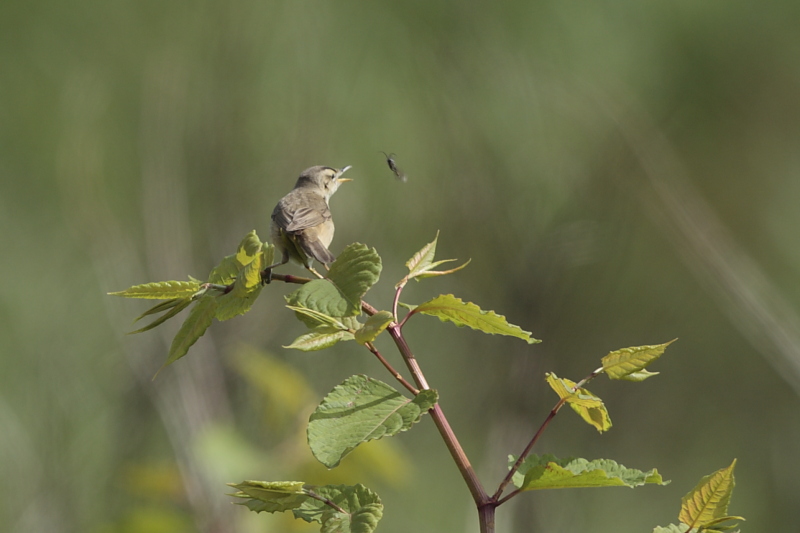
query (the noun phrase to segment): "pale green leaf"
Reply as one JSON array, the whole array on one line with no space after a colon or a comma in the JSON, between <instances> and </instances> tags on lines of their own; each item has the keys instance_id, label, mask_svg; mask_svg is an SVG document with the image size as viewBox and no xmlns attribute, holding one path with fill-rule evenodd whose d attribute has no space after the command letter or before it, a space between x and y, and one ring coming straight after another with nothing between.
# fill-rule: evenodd
<instances>
[{"instance_id":1,"label":"pale green leaf","mask_svg":"<svg viewBox=\"0 0 800 533\"><path fill-rule=\"evenodd\" d=\"M296 339L289 345L283 348L295 349L303 351L315 351L324 349L334 345L341 341L352 340L354 337L352 333L334 327L326 326L320 326L301 336Z\"/></svg>"},{"instance_id":2,"label":"pale green leaf","mask_svg":"<svg viewBox=\"0 0 800 533\"><path fill-rule=\"evenodd\" d=\"M524 491L541 489L584 488L620 486L635 487L647 484L655 484L664 485L668 483L664 481L656 469L645 472L625 467L612 460L606 459L588 460L580 458L559 459L548 454L542 456L532 455L528 456L514 475L512 481L514 485ZM515 461L511 456L509 464L513 465Z\"/></svg>"},{"instance_id":3,"label":"pale green leaf","mask_svg":"<svg viewBox=\"0 0 800 533\"><path fill-rule=\"evenodd\" d=\"M254 231L250 231L242 240L237 249L237 253L232 255L227 256L213 269L209 275L208 283L228 285L236 280L238 274L241 269L252 261L259 253L263 249L270 245L263 246Z\"/></svg>"},{"instance_id":4,"label":"pale green leaf","mask_svg":"<svg viewBox=\"0 0 800 533\"><path fill-rule=\"evenodd\" d=\"M264 261L264 253L258 253L255 257L251 258L238 272L233 290L230 292L242 299L255 290L262 288L260 272L268 265Z\"/></svg>"},{"instance_id":5,"label":"pale green leaf","mask_svg":"<svg viewBox=\"0 0 800 533\"><path fill-rule=\"evenodd\" d=\"M384 331L389 324L393 321L393 316L391 312L385 311L381 311L369 317L363 327L362 327L355 332L355 340L362 345L373 341L380 333Z\"/></svg>"},{"instance_id":6,"label":"pale green leaf","mask_svg":"<svg viewBox=\"0 0 800 533\"><path fill-rule=\"evenodd\" d=\"M212 269L208 277L208 283L224 285L228 285L236 280L237 275L242 266L237 259L235 255L230 255L223 258L219 265Z\"/></svg>"},{"instance_id":7,"label":"pale green leaf","mask_svg":"<svg viewBox=\"0 0 800 533\"><path fill-rule=\"evenodd\" d=\"M246 505L252 510L258 512L281 512L295 509L301 506L308 498L303 489L305 483L292 481L284 482L245 481L238 484L229 484L229 486L239 489L240 492L231 495L236 497L250 499L240 504Z\"/></svg>"},{"instance_id":8,"label":"pale green leaf","mask_svg":"<svg viewBox=\"0 0 800 533\"><path fill-rule=\"evenodd\" d=\"M628 379L632 381L640 381L655 374L641 374L642 370L659 358L663 354L667 347L678 339L675 339L666 343L658 345L649 345L625 348L611 352L602 359L603 369L610 379ZM636 376L632 378L627 377L634 373Z\"/></svg>"},{"instance_id":9,"label":"pale green leaf","mask_svg":"<svg viewBox=\"0 0 800 533\"><path fill-rule=\"evenodd\" d=\"M409 274L396 284L396 288L403 286L411 279L420 279L450 274L462 269L468 265L470 260L458 267L449 270L441 271L435 271L434 268L442 264L454 261L456 259L449 259L433 262L434 259L439 233L438 230L435 239L431 242L427 244L405 263L409 270Z\"/></svg>"},{"instance_id":10,"label":"pale green leaf","mask_svg":"<svg viewBox=\"0 0 800 533\"><path fill-rule=\"evenodd\" d=\"M262 290L263 286L261 282L261 270L270 263L274 248L270 245L264 245L265 252L261 252L252 258L246 257L249 262L238 271L232 290L217 297L218 305L215 318L222 321L244 314L250 309Z\"/></svg>"},{"instance_id":11,"label":"pale green leaf","mask_svg":"<svg viewBox=\"0 0 800 533\"><path fill-rule=\"evenodd\" d=\"M456 261L455 259L449 259L445 260L442 260L432 264L429 269L414 276L414 279L419 280L439 276L448 275L454 273L463 269L471 263L471 259L469 259L464 263L454 268L446 270L432 270L432 268L444 263Z\"/></svg>"},{"instance_id":12,"label":"pale green leaf","mask_svg":"<svg viewBox=\"0 0 800 533\"><path fill-rule=\"evenodd\" d=\"M420 313L437 317L443 321L449 321L460 327L465 326L490 334L497 334L517 337L531 344L537 343L541 341L531 337L531 333L507 322L505 317L490 311L481 310L476 304L465 302L450 294L439 296L416 307L410 313Z\"/></svg>"},{"instance_id":13,"label":"pale green leaf","mask_svg":"<svg viewBox=\"0 0 800 533\"><path fill-rule=\"evenodd\" d=\"M420 250L416 253L406 262L406 266L409 270L409 274L408 279L423 271L432 264L435 254L439 234L438 230L433 241L427 244Z\"/></svg>"},{"instance_id":14,"label":"pale green leaf","mask_svg":"<svg viewBox=\"0 0 800 533\"><path fill-rule=\"evenodd\" d=\"M721 518L727 518L727 512L735 482L734 471L736 460L734 459L731 465L707 476L703 477L696 487L682 498L682 504L678 520L692 527L701 528L716 521Z\"/></svg>"},{"instance_id":15,"label":"pale green leaf","mask_svg":"<svg viewBox=\"0 0 800 533\"><path fill-rule=\"evenodd\" d=\"M165 300L147 310L133 321L136 322L147 316L171 309L182 302L186 300L186 298L175 298L173 299ZM189 299L192 297L188 297Z\"/></svg>"},{"instance_id":16,"label":"pale green leaf","mask_svg":"<svg viewBox=\"0 0 800 533\"><path fill-rule=\"evenodd\" d=\"M262 266L264 267L272 265L274 262L275 250L275 246L271 244L267 243L263 243L262 248ZM258 281L259 285L263 285L263 281L261 277L261 272L259 272Z\"/></svg>"},{"instance_id":17,"label":"pale green leaf","mask_svg":"<svg viewBox=\"0 0 800 533\"><path fill-rule=\"evenodd\" d=\"M217 303L216 297L206 296L197 301L196 305L192 309L189 315L179 330L172 342L167 360L163 364L162 369L184 356L192 345L203 335L214 319Z\"/></svg>"},{"instance_id":18,"label":"pale green leaf","mask_svg":"<svg viewBox=\"0 0 800 533\"><path fill-rule=\"evenodd\" d=\"M301 306L287 305L286 307L295 312L299 319L305 323L310 328L316 328L322 326L327 326L341 330L345 330L349 329L340 318L330 316L319 311Z\"/></svg>"},{"instance_id":19,"label":"pale green leaf","mask_svg":"<svg viewBox=\"0 0 800 533\"><path fill-rule=\"evenodd\" d=\"M620 379L628 381L636 382L640 382L651 377L655 376L659 374L659 372L652 372L645 369L640 371L631 373L626 375Z\"/></svg>"},{"instance_id":20,"label":"pale green leaf","mask_svg":"<svg viewBox=\"0 0 800 533\"><path fill-rule=\"evenodd\" d=\"M152 299L170 299L190 297L200 290L200 283L193 281L165 281L136 285L122 291L107 293L111 295L119 296L129 298Z\"/></svg>"},{"instance_id":21,"label":"pale green leaf","mask_svg":"<svg viewBox=\"0 0 800 533\"><path fill-rule=\"evenodd\" d=\"M568 403L573 410L585 421L594 427L601 433L608 430L612 425L609 414L604 404L601 399L586 389L582 388L575 389L577 383L565 378L558 378L554 373L546 373L546 381L557 394Z\"/></svg>"},{"instance_id":22,"label":"pale green leaf","mask_svg":"<svg viewBox=\"0 0 800 533\"><path fill-rule=\"evenodd\" d=\"M177 299L176 303L172 305L168 311L147 325L137 330L131 332L128 334L135 334L147 331L152 329L163 323L170 318L178 314L192 303L192 297L187 297L182 299ZM171 303L176 300L170 300ZM144 316L150 312L146 312Z\"/></svg>"},{"instance_id":23,"label":"pale green leaf","mask_svg":"<svg viewBox=\"0 0 800 533\"><path fill-rule=\"evenodd\" d=\"M262 250L262 243L253 229L243 239L239 245L236 256L235 257L239 264L239 265L244 266L250 263Z\"/></svg>"},{"instance_id":24,"label":"pale green leaf","mask_svg":"<svg viewBox=\"0 0 800 533\"><path fill-rule=\"evenodd\" d=\"M734 524L728 524L722 525L726 522L736 520L745 521L744 517L738 516L723 516L706 523L702 528L703 531L727 531L737 527L738 523Z\"/></svg>"},{"instance_id":25,"label":"pale green leaf","mask_svg":"<svg viewBox=\"0 0 800 533\"><path fill-rule=\"evenodd\" d=\"M564 399L569 403L573 403L577 405L589 408L603 406L602 400L584 388L575 389L576 384L574 381L564 378L560 378L553 373L546 373L546 381L557 394L560 398Z\"/></svg>"},{"instance_id":26,"label":"pale green leaf","mask_svg":"<svg viewBox=\"0 0 800 533\"><path fill-rule=\"evenodd\" d=\"M308 441L315 458L330 468L337 466L341 460L345 456L361 443L406 431L428 410L436 403L438 396L434 390L424 390L412 399L408 399L386 383L359 374L349 378L332 390L312 414L307 429Z\"/></svg>"}]
</instances>

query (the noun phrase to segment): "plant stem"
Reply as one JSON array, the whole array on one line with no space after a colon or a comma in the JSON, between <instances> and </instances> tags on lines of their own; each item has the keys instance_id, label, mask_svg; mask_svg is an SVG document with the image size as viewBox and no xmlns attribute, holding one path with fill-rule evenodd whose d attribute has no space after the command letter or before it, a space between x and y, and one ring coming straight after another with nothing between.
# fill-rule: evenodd
<instances>
[{"instance_id":1,"label":"plant stem","mask_svg":"<svg viewBox=\"0 0 800 533\"><path fill-rule=\"evenodd\" d=\"M488 502L478 506L478 510L480 527L480 533L493 533L495 530L495 512L497 505L495 502Z\"/></svg>"},{"instance_id":2,"label":"plant stem","mask_svg":"<svg viewBox=\"0 0 800 533\"><path fill-rule=\"evenodd\" d=\"M489 498L442 410L438 402L429 412L460 472L465 481L474 500L479 509L489 503ZM430 388L417 362L397 324L393 322L387 329L402 355L410 372L419 387L426 390ZM493 527L485 531L489 532L493 531ZM481 530L483 531L484 526L482 521Z\"/></svg>"},{"instance_id":3,"label":"plant stem","mask_svg":"<svg viewBox=\"0 0 800 533\"><path fill-rule=\"evenodd\" d=\"M400 295L405 285L400 285L396 290L395 295L393 300L392 311L395 322L399 322L397 313L397 309Z\"/></svg>"}]
</instances>

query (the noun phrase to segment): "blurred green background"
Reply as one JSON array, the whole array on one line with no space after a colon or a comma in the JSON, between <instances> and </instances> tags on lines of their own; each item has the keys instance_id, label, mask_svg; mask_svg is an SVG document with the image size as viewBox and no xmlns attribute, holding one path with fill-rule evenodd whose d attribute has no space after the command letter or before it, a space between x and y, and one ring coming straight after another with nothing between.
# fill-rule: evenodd
<instances>
[{"instance_id":1,"label":"blurred green background","mask_svg":"<svg viewBox=\"0 0 800 533\"><path fill-rule=\"evenodd\" d=\"M751 3L739 0L470 2L303 1L173 2L6 0L0 4L0 217L4 258L0 266L0 531L90 533L315 531L315 527L231 505L224 483L249 479L365 483L380 493L387 508L379 531L478 531L469 495L429 419L397 438L367 445L330 472L314 464L301 434L310 409L339 381L360 371L391 382L384 370L351 342L316 354L283 350L304 328L282 305L289 286L272 284L247 316L214 325L183 359L152 381L178 323L136 336L124 336L148 303L110 298L105 293L148 281L202 277L252 229L267 239L270 209L308 165L353 166L352 179L331 201L337 224L334 254L355 240L376 247L384 260L383 280L368 298L386 309L406 259L441 230L438 256L473 260L460 274L410 285L403 298L415 303L447 291L501 313L545 342L534 347L418 317L406 327L407 336L486 487L497 487L508 453L518 453L556 400L542 380L546 371L579 380L611 349L680 339L653 368L663 374L640 385L597 380L590 389L605 399L615 426L602 436L568 411L557 417L535 452L610 458L637 469L659 468L670 486L523 494L498 512L498 531L641 532L676 521L680 498L704 476L739 458L731 512L748 518L743 531L798 531L800 484L800 283L800 2ZM409 181L396 182L378 151L394 152ZM401 366L386 339L378 345Z\"/></svg>"}]
</instances>

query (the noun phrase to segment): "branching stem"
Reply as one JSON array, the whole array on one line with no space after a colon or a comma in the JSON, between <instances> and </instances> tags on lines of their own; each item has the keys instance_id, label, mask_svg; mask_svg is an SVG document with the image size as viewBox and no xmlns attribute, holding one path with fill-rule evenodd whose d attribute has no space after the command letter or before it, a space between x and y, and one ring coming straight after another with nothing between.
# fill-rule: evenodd
<instances>
[{"instance_id":1,"label":"branching stem","mask_svg":"<svg viewBox=\"0 0 800 533\"><path fill-rule=\"evenodd\" d=\"M495 511L498 504L495 499L489 497L443 412L442 407L438 403L428 411L447 448L455 462L469 490L478 509L481 533L494 533ZM397 322L396 308L401 289L395 292L393 307L393 315L396 320L389 324L387 330L401 354L418 388L405 381L402 377L379 353L369 342L368 347L400 383L415 394L419 393L419 389L426 390L430 389L426 379L416 359L402 334L401 328L402 324ZM285 282L303 284L312 280L286 275L273 274L271 279ZM371 316L379 311L367 302L362 300L361 306L363 311Z\"/></svg>"}]
</instances>

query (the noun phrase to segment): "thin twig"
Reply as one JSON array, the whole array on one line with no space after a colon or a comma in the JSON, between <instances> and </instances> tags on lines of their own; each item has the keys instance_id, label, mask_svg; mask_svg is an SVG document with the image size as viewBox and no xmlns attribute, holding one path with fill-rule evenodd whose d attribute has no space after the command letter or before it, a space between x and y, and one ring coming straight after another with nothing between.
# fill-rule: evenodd
<instances>
[{"instance_id":1,"label":"thin twig","mask_svg":"<svg viewBox=\"0 0 800 533\"><path fill-rule=\"evenodd\" d=\"M533 437L516 461L500 484L492 498L498 500L507 486L511 481L514 475L522 464L550 422L556 415L561 408L566 403L566 399L561 398L550 412ZM498 501L498 505L503 502L516 493L516 491L507 497Z\"/></svg>"},{"instance_id":2,"label":"thin twig","mask_svg":"<svg viewBox=\"0 0 800 533\"><path fill-rule=\"evenodd\" d=\"M369 349L395 378L409 391L416 396L420 391L410 383L385 359L371 342L367 342L365 346Z\"/></svg>"},{"instance_id":3,"label":"thin twig","mask_svg":"<svg viewBox=\"0 0 800 533\"><path fill-rule=\"evenodd\" d=\"M527 457L545 429L563 406L567 402L567 398L561 398L555 405L523 451L500 484L492 499L496 501L498 505L503 503L520 492L518 489L501 499L499 499L503 492ZM571 388L574 394L587 383L593 379L604 370L600 367L578 382Z\"/></svg>"},{"instance_id":4,"label":"thin twig","mask_svg":"<svg viewBox=\"0 0 800 533\"><path fill-rule=\"evenodd\" d=\"M398 303L399 301L400 295L405 285L401 285L397 287L393 301L392 310L393 315L395 322L399 323L397 312Z\"/></svg>"}]
</instances>

